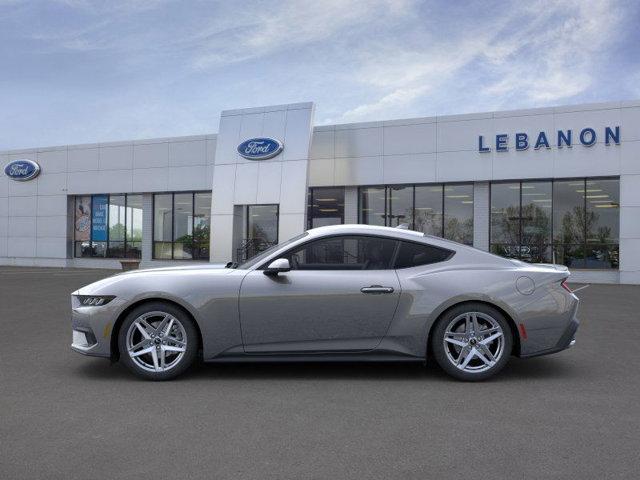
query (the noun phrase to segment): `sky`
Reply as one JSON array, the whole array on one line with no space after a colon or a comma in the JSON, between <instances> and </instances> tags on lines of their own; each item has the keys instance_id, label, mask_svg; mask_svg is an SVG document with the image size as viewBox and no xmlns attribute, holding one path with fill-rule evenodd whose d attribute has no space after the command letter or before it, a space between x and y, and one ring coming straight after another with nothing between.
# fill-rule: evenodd
<instances>
[{"instance_id":1,"label":"sky","mask_svg":"<svg viewBox=\"0 0 640 480\"><path fill-rule=\"evenodd\" d=\"M199 1L177 0L59 0L37 1L0 0L0 150L210 133L217 133L220 111L227 109L310 101L316 102L315 124L330 124L634 99L640 99L640 1L574 0L557 1L353 0Z\"/></svg>"}]
</instances>

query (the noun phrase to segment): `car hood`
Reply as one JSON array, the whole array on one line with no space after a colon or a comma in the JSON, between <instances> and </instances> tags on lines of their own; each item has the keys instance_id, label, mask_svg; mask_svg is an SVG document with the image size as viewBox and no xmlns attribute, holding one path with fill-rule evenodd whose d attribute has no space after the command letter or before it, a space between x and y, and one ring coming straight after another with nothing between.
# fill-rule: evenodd
<instances>
[{"instance_id":1,"label":"car hood","mask_svg":"<svg viewBox=\"0 0 640 480\"><path fill-rule=\"evenodd\" d=\"M174 276L179 277L184 275L197 274L205 274L208 276L222 276L231 274L234 270L226 268L222 265L216 264L199 264L197 265L185 265L135 270L116 274L85 286L72 293L72 295L111 295L127 291L127 285L131 282L139 283L140 281L144 281L144 276Z\"/></svg>"},{"instance_id":2,"label":"car hood","mask_svg":"<svg viewBox=\"0 0 640 480\"><path fill-rule=\"evenodd\" d=\"M117 276L143 274L153 272L164 272L187 271L193 270L194 271L209 270L213 271L222 270L228 271L231 269L225 269L225 264L218 264L206 263L208 264L181 265L150 268L129 271L116 274L114 275Z\"/></svg>"}]
</instances>

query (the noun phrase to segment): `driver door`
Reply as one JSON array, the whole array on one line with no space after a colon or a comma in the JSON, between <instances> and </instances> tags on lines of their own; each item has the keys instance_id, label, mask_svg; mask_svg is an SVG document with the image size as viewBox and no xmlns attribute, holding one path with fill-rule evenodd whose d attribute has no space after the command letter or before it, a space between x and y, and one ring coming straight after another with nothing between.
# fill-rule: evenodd
<instances>
[{"instance_id":1,"label":"driver door","mask_svg":"<svg viewBox=\"0 0 640 480\"><path fill-rule=\"evenodd\" d=\"M398 242L389 238L370 236L335 236L315 240L294 248L282 256L290 261L291 271L274 275L265 275L262 270L255 270L245 276L240 291L240 318L245 351L249 353L299 353L364 351L374 349L384 337L395 313L400 294L400 284L392 265Z\"/></svg>"}]
</instances>

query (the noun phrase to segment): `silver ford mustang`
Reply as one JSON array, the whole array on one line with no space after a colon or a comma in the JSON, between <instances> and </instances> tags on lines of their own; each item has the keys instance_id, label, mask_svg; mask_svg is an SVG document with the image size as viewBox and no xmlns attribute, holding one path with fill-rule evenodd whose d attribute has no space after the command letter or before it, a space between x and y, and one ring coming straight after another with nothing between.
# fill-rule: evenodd
<instances>
[{"instance_id":1,"label":"silver ford mustang","mask_svg":"<svg viewBox=\"0 0 640 480\"><path fill-rule=\"evenodd\" d=\"M179 266L122 273L83 287L72 294L73 350L84 354L122 360L135 374L148 379L160 380L172 378L185 371L198 357L207 362L276 361L419 361L432 358L449 374L461 380L484 380L502 369L511 355L529 357L557 352L572 346L578 325L576 314L578 300L566 284L569 273L565 266L524 263L499 257L461 244L407 230L361 225L344 225L316 228L271 248L240 265L228 264L226 269L210 265Z\"/></svg>"}]
</instances>

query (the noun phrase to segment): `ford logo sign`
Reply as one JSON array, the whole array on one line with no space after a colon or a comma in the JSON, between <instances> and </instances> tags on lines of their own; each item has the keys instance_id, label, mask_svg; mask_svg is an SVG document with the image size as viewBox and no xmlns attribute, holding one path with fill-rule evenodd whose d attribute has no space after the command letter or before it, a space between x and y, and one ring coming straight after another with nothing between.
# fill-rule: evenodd
<instances>
[{"instance_id":1,"label":"ford logo sign","mask_svg":"<svg viewBox=\"0 0 640 480\"><path fill-rule=\"evenodd\" d=\"M6 165L4 171L7 176L13 180L20 181L27 181L37 177L41 170L39 164L31 160L25 159L13 161Z\"/></svg>"},{"instance_id":2,"label":"ford logo sign","mask_svg":"<svg viewBox=\"0 0 640 480\"><path fill-rule=\"evenodd\" d=\"M238 153L243 157L250 160L265 160L277 156L283 149L283 144L277 140L269 138L255 138L244 141L237 148Z\"/></svg>"}]
</instances>

